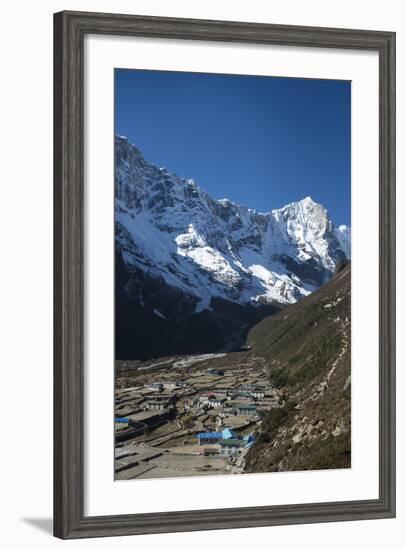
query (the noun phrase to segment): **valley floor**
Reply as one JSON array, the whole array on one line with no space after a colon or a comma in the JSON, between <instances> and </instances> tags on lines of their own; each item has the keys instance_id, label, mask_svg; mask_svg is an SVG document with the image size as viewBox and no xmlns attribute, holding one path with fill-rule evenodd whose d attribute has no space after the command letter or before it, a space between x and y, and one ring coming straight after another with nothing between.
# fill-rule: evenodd
<instances>
[{"instance_id":1,"label":"valley floor","mask_svg":"<svg viewBox=\"0 0 406 550\"><path fill-rule=\"evenodd\" d=\"M237 352L174 356L145 361L116 361L115 423L115 475L117 480L160 477L344 468L351 467L351 272L348 264L334 276L331 281L303 300L265 318L249 331L244 348Z\"/></svg>"},{"instance_id":2,"label":"valley floor","mask_svg":"<svg viewBox=\"0 0 406 550\"><path fill-rule=\"evenodd\" d=\"M261 426L263 413L281 405L281 392L270 384L266 361L248 351L242 352L173 357L142 362L138 361L116 362L115 424L115 479L153 478L242 473L245 463L245 455L254 442Z\"/></svg>"}]
</instances>

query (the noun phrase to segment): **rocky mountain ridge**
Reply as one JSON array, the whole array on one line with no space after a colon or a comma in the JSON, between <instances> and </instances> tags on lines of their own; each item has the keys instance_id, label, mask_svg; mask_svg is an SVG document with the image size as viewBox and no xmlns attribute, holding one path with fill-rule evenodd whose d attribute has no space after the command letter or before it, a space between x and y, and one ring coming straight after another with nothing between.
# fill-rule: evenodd
<instances>
[{"instance_id":1,"label":"rocky mountain ridge","mask_svg":"<svg viewBox=\"0 0 406 550\"><path fill-rule=\"evenodd\" d=\"M210 307L210 301L214 296L241 303L294 303L331 278L338 261L350 257L350 230L345 225L335 229L324 207L314 202L310 197L264 214L226 199L214 200L191 179L184 179L147 162L136 147L130 144L126 138L116 136L115 174L116 188L116 241L118 250L127 265L141 270L153 278L163 279L165 284L176 288L193 298L194 313ZM143 299L142 290L138 297L140 304Z\"/></svg>"}]
</instances>

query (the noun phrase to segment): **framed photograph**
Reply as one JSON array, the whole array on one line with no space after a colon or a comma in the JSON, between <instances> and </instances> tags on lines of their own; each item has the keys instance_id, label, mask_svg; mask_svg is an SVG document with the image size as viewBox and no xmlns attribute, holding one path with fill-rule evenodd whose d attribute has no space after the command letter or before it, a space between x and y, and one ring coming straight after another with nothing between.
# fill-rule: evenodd
<instances>
[{"instance_id":1,"label":"framed photograph","mask_svg":"<svg viewBox=\"0 0 406 550\"><path fill-rule=\"evenodd\" d=\"M73 12L61 12L54 16L55 110L55 231L54 534L61 539L395 517L395 33L386 32Z\"/></svg>"}]
</instances>

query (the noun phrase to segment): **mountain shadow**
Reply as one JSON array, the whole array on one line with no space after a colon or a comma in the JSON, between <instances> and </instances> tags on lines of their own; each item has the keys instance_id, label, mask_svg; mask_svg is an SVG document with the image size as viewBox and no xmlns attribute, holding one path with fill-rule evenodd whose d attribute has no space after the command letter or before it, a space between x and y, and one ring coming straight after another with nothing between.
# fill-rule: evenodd
<instances>
[{"instance_id":1,"label":"mountain shadow","mask_svg":"<svg viewBox=\"0 0 406 550\"><path fill-rule=\"evenodd\" d=\"M245 342L249 329L255 325L265 317L279 312L283 307L279 304L266 304L258 306L243 305L220 298L211 298L210 308L193 314L196 302L194 298L176 288L168 285L162 280L146 276L144 272L131 270L121 259L121 254L116 254L115 347L115 357L119 360L145 360L165 356L238 350ZM161 313L162 307L158 310L155 303L160 304L165 303L165 310L174 312L173 319ZM142 291L143 301L139 297L138 290Z\"/></svg>"}]
</instances>

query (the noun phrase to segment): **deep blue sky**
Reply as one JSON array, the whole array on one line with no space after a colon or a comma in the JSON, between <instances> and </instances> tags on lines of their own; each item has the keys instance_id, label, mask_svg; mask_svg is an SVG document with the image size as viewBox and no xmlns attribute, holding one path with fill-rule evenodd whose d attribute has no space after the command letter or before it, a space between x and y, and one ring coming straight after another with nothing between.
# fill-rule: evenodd
<instances>
[{"instance_id":1,"label":"deep blue sky","mask_svg":"<svg viewBox=\"0 0 406 550\"><path fill-rule=\"evenodd\" d=\"M335 224L350 223L350 103L351 83L346 81L227 75L115 69L115 132L126 137L140 149L146 159L183 177L192 178L205 190L215 198L227 198L263 212L276 208L309 195L327 208Z\"/></svg>"}]
</instances>

